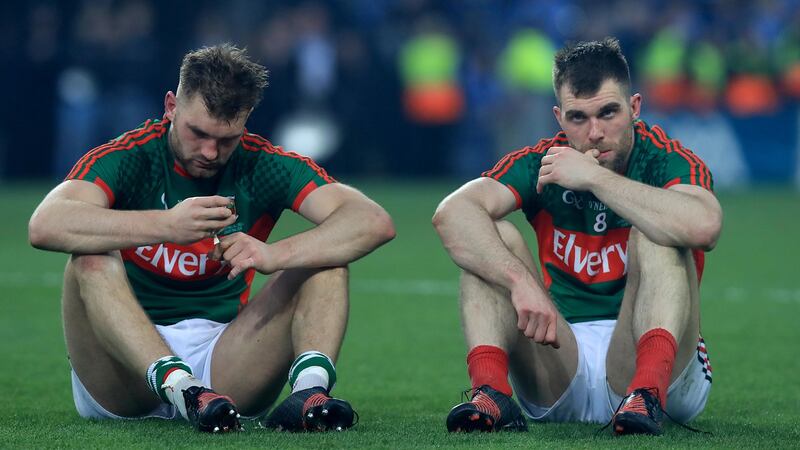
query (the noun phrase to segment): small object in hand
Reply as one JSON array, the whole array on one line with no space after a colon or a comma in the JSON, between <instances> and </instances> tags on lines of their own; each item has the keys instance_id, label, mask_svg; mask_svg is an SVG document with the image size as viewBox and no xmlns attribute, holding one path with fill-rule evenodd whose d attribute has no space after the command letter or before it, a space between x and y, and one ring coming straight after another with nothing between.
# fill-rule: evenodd
<instances>
[{"instance_id":1,"label":"small object in hand","mask_svg":"<svg viewBox=\"0 0 800 450\"><path fill-rule=\"evenodd\" d=\"M232 215L236 215L237 211L235 201L235 196L227 196L227 197L230 201L227 207L231 210L232 214Z\"/></svg>"},{"instance_id":2,"label":"small object in hand","mask_svg":"<svg viewBox=\"0 0 800 450\"><path fill-rule=\"evenodd\" d=\"M235 201L235 196L227 196L229 203L226 207L231 210L232 215L237 215L237 211ZM230 227L226 227L215 234L214 239L214 245L219 244L219 239L216 235L225 235L229 234L233 231Z\"/></svg>"}]
</instances>

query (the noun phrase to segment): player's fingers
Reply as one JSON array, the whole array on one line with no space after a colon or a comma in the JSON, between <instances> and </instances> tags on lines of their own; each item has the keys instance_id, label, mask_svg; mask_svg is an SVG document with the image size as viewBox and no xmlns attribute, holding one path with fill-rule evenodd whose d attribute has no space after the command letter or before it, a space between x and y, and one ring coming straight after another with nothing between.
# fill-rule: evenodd
<instances>
[{"instance_id":1,"label":"player's fingers","mask_svg":"<svg viewBox=\"0 0 800 450\"><path fill-rule=\"evenodd\" d=\"M229 263L231 267L231 271L229 273L227 278L230 280L234 279L243 269L239 261L235 259L233 260L229 260Z\"/></svg>"},{"instance_id":2,"label":"player's fingers","mask_svg":"<svg viewBox=\"0 0 800 450\"><path fill-rule=\"evenodd\" d=\"M233 214L232 210L226 207L214 206L216 207L206 207L199 209L196 213L196 217L200 219L211 220L224 220L234 215Z\"/></svg>"},{"instance_id":3,"label":"player's fingers","mask_svg":"<svg viewBox=\"0 0 800 450\"><path fill-rule=\"evenodd\" d=\"M523 333L526 337L530 338L534 338L537 326L537 318L534 316L529 316L528 322L524 332Z\"/></svg>"},{"instance_id":4,"label":"player's fingers","mask_svg":"<svg viewBox=\"0 0 800 450\"><path fill-rule=\"evenodd\" d=\"M545 343L550 344L554 348L558 349L560 346L557 336L557 320L558 319L554 318L548 322L545 338Z\"/></svg>"},{"instance_id":5,"label":"player's fingers","mask_svg":"<svg viewBox=\"0 0 800 450\"><path fill-rule=\"evenodd\" d=\"M523 312L518 312L518 322L517 326L519 330L525 332L523 331L527 328L528 318L527 313Z\"/></svg>"},{"instance_id":6,"label":"player's fingers","mask_svg":"<svg viewBox=\"0 0 800 450\"><path fill-rule=\"evenodd\" d=\"M239 267L237 266L232 266L231 270L228 274L227 279L229 280L233 280L241 271Z\"/></svg>"},{"instance_id":7,"label":"player's fingers","mask_svg":"<svg viewBox=\"0 0 800 450\"><path fill-rule=\"evenodd\" d=\"M241 238L242 233L236 232L238 233L233 233L225 236L221 236L219 245L220 249L224 251L231 247L235 243L242 239Z\"/></svg>"},{"instance_id":8,"label":"player's fingers","mask_svg":"<svg viewBox=\"0 0 800 450\"><path fill-rule=\"evenodd\" d=\"M235 240L228 248L224 250L223 255L223 259L233 262L236 258L238 256L244 251L245 247L244 243L240 240Z\"/></svg>"},{"instance_id":9,"label":"player's fingers","mask_svg":"<svg viewBox=\"0 0 800 450\"><path fill-rule=\"evenodd\" d=\"M537 181L537 184L536 189L537 193L541 193L544 187L552 182L552 174L549 174L544 176L540 176Z\"/></svg>"},{"instance_id":10,"label":"player's fingers","mask_svg":"<svg viewBox=\"0 0 800 450\"><path fill-rule=\"evenodd\" d=\"M213 196L198 197L194 197L190 200L192 200L193 204L201 206L208 208L221 207L227 207L231 204L232 200L230 198L217 195Z\"/></svg>"},{"instance_id":11,"label":"player's fingers","mask_svg":"<svg viewBox=\"0 0 800 450\"><path fill-rule=\"evenodd\" d=\"M538 325L533 331L533 338L534 342L541 343L546 343L545 339L547 330L547 322L541 319L543 317L538 317L536 321Z\"/></svg>"},{"instance_id":12,"label":"player's fingers","mask_svg":"<svg viewBox=\"0 0 800 450\"><path fill-rule=\"evenodd\" d=\"M242 272L253 267L254 263L253 258L249 257L244 258L240 257L231 261L232 270L228 275L228 279L232 280Z\"/></svg>"},{"instance_id":13,"label":"player's fingers","mask_svg":"<svg viewBox=\"0 0 800 450\"><path fill-rule=\"evenodd\" d=\"M227 261L232 261L235 257L241 253L242 249L242 244L240 244L239 240L233 239L235 240L230 240L220 243L221 251L221 259Z\"/></svg>"}]
</instances>

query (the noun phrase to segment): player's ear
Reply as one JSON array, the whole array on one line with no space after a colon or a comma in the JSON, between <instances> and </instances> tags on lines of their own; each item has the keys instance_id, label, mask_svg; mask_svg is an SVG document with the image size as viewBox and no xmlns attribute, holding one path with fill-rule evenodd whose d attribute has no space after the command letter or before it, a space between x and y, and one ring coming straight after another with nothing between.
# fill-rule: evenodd
<instances>
[{"instance_id":1,"label":"player's ear","mask_svg":"<svg viewBox=\"0 0 800 450\"><path fill-rule=\"evenodd\" d=\"M559 106L558 105L554 105L552 110L555 117L555 118L559 124L560 127L561 125L561 110Z\"/></svg>"},{"instance_id":2,"label":"player's ear","mask_svg":"<svg viewBox=\"0 0 800 450\"><path fill-rule=\"evenodd\" d=\"M637 94L632 95L630 99L631 116L632 120L637 120L640 116L642 97L640 93L635 93Z\"/></svg>"},{"instance_id":3,"label":"player's ear","mask_svg":"<svg viewBox=\"0 0 800 450\"><path fill-rule=\"evenodd\" d=\"M164 115L168 120L173 121L174 119L175 112L177 105L177 99L175 95L172 91L168 91L165 96L164 103L165 114Z\"/></svg>"}]
</instances>

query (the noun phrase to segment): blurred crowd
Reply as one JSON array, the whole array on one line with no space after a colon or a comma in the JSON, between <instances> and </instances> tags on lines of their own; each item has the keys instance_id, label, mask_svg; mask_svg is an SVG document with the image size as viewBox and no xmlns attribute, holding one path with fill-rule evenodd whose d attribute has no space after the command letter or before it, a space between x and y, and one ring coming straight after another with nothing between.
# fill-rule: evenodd
<instances>
[{"instance_id":1,"label":"blurred crowd","mask_svg":"<svg viewBox=\"0 0 800 450\"><path fill-rule=\"evenodd\" d=\"M645 112L668 119L692 117L688 124L723 116L726 125L741 119L795 115L800 94L800 1L796 0L606 0L336 0L264 1L35 0L26 2L5 2L0 8L0 75L7 103L0 131L0 173L4 177L62 177L81 153L163 112L163 93L175 89L181 56L189 50L225 41L246 47L253 58L270 69L270 85L249 123L249 129L289 149L313 154L335 174L476 176L502 154L556 132L551 79L552 53L566 42L617 36L631 65L635 88L645 94Z\"/></svg>"}]
</instances>

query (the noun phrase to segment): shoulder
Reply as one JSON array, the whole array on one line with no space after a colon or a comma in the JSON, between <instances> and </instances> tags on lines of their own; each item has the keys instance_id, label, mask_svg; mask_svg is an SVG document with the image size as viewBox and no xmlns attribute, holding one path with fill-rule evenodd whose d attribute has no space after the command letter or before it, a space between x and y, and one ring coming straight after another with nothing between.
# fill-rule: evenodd
<instances>
[{"instance_id":1,"label":"shoulder","mask_svg":"<svg viewBox=\"0 0 800 450\"><path fill-rule=\"evenodd\" d=\"M87 152L75 165L66 179L82 179L97 164L119 164L130 161L143 161L148 159L161 148L161 141L169 129L169 122L160 120L148 120L136 128L126 132L114 139Z\"/></svg>"},{"instance_id":2,"label":"shoulder","mask_svg":"<svg viewBox=\"0 0 800 450\"><path fill-rule=\"evenodd\" d=\"M484 177L488 177L498 179L505 175L517 162L530 160L538 163L551 147L562 145L568 145L568 141L564 132L562 131L552 138L542 139L534 146L527 146L507 154L491 169L481 174Z\"/></svg>"},{"instance_id":3,"label":"shoulder","mask_svg":"<svg viewBox=\"0 0 800 450\"><path fill-rule=\"evenodd\" d=\"M265 138L259 135L253 133L245 132L240 142L243 150L244 156L248 158L254 158L259 160L272 161L278 163L290 161L292 158L297 159L303 158L295 153L285 151L279 146L275 145Z\"/></svg>"},{"instance_id":4,"label":"shoulder","mask_svg":"<svg viewBox=\"0 0 800 450\"><path fill-rule=\"evenodd\" d=\"M646 144L654 147L658 149L666 149L670 146L677 144L679 145L679 141L670 138L661 126L655 124L651 125L648 124L642 120L639 120L634 123L634 129L637 140L641 141Z\"/></svg>"},{"instance_id":5,"label":"shoulder","mask_svg":"<svg viewBox=\"0 0 800 450\"><path fill-rule=\"evenodd\" d=\"M635 132L637 141L641 142L648 151L668 157L674 157L686 159L691 156L693 160L700 161L699 157L696 156L677 139L670 137L662 127L658 125L649 125L643 121L639 120L634 125Z\"/></svg>"},{"instance_id":6,"label":"shoulder","mask_svg":"<svg viewBox=\"0 0 800 450\"><path fill-rule=\"evenodd\" d=\"M136 148L145 148L151 143L165 136L169 128L169 121L159 120L147 120L138 127L122 134L105 145L115 149L129 150Z\"/></svg>"},{"instance_id":7,"label":"shoulder","mask_svg":"<svg viewBox=\"0 0 800 450\"><path fill-rule=\"evenodd\" d=\"M710 170L700 157L691 150L683 145L679 140L669 136L660 125L649 125L642 121L637 121L634 125L637 146L640 150L636 161L645 167L663 172L664 176L682 175L685 171L688 175L690 184L699 184L710 189L711 177ZM674 183L675 179L669 182Z\"/></svg>"},{"instance_id":8,"label":"shoulder","mask_svg":"<svg viewBox=\"0 0 800 450\"><path fill-rule=\"evenodd\" d=\"M241 140L241 144L244 158L257 160L258 166L281 166L285 167L291 171L298 167L311 169L328 182L334 182L333 178L328 175L312 158L293 152L284 150L282 147L275 145L265 138L259 135L253 133L245 132Z\"/></svg>"}]
</instances>

